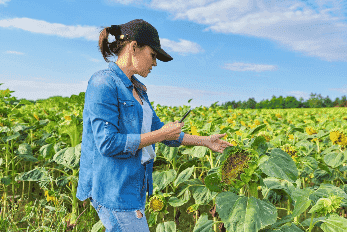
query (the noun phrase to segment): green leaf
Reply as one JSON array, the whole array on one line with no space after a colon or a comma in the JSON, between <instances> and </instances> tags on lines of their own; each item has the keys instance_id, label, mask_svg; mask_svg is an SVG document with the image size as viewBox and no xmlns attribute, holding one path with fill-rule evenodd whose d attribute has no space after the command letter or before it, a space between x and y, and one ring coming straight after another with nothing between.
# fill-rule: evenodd
<instances>
[{"instance_id":1,"label":"green leaf","mask_svg":"<svg viewBox=\"0 0 347 232\"><path fill-rule=\"evenodd\" d=\"M213 232L212 225L213 227L213 220L208 220L208 216L207 213L203 213L199 218L194 228L193 232Z\"/></svg>"},{"instance_id":2,"label":"green leaf","mask_svg":"<svg viewBox=\"0 0 347 232\"><path fill-rule=\"evenodd\" d=\"M175 170L171 169L167 171L156 171L152 173L153 183L153 184L157 185L160 192L163 189L174 180L175 180L177 174Z\"/></svg>"},{"instance_id":3,"label":"green leaf","mask_svg":"<svg viewBox=\"0 0 347 232\"><path fill-rule=\"evenodd\" d=\"M286 180L290 182L294 182L297 180L298 176L298 170L295 163L292 159L289 154L278 148L274 148L271 152L270 154L270 158L267 160L263 162L260 160L261 165L260 163L259 167L263 172L264 173L270 177L275 177L277 178Z\"/></svg>"},{"instance_id":4,"label":"green leaf","mask_svg":"<svg viewBox=\"0 0 347 232\"><path fill-rule=\"evenodd\" d=\"M335 214L330 214L327 219L323 220L324 223L319 227L324 231L344 232L347 231L347 219L346 219Z\"/></svg>"},{"instance_id":5,"label":"green leaf","mask_svg":"<svg viewBox=\"0 0 347 232\"><path fill-rule=\"evenodd\" d=\"M175 157L177 156L179 148L177 147L169 147L164 145L163 152L164 153L162 153L165 158L169 161L172 161L174 158Z\"/></svg>"},{"instance_id":6,"label":"green leaf","mask_svg":"<svg viewBox=\"0 0 347 232\"><path fill-rule=\"evenodd\" d=\"M217 192L221 192L222 190L221 186L219 185L221 182L220 178L219 177L218 173L212 173L214 174L210 174L205 177L204 182L206 186L210 191Z\"/></svg>"},{"instance_id":7,"label":"green leaf","mask_svg":"<svg viewBox=\"0 0 347 232\"><path fill-rule=\"evenodd\" d=\"M93 226L91 232L97 232L101 230L99 229L102 229L104 227L101 220L100 220L95 224Z\"/></svg>"},{"instance_id":8,"label":"green leaf","mask_svg":"<svg viewBox=\"0 0 347 232\"><path fill-rule=\"evenodd\" d=\"M342 232L347 231L347 219L344 218L339 216L336 214L330 214L325 217L314 218L313 220L313 224L317 223L318 222L323 222L320 226L320 227L323 231ZM301 223L304 226L309 226L311 221L311 218L309 218L307 219Z\"/></svg>"},{"instance_id":9,"label":"green leaf","mask_svg":"<svg viewBox=\"0 0 347 232\"><path fill-rule=\"evenodd\" d=\"M304 129L303 128L295 127L291 127L288 132L288 134L292 133L293 132L298 131L302 133L304 133Z\"/></svg>"},{"instance_id":10,"label":"green leaf","mask_svg":"<svg viewBox=\"0 0 347 232\"><path fill-rule=\"evenodd\" d=\"M166 222L158 224L157 229L156 227L156 232L176 232L176 225L174 221L169 221L167 222Z\"/></svg>"},{"instance_id":11,"label":"green leaf","mask_svg":"<svg viewBox=\"0 0 347 232\"><path fill-rule=\"evenodd\" d=\"M216 209L227 230L228 231L247 232L251 232L258 231L263 228L276 222L277 216L277 210L275 206L268 202L252 197L239 196L234 193L230 192L222 192L217 195L216 200Z\"/></svg>"},{"instance_id":12,"label":"green leaf","mask_svg":"<svg viewBox=\"0 0 347 232\"><path fill-rule=\"evenodd\" d=\"M78 169L80 161L81 149L81 143L74 147L71 147L65 148L56 153L53 157L53 160L57 163L62 165L72 170L74 169Z\"/></svg>"},{"instance_id":13,"label":"green leaf","mask_svg":"<svg viewBox=\"0 0 347 232\"><path fill-rule=\"evenodd\" d=\"M194 167L196 166L191 166L193 167L188 168L181 172L173 183L176 188L180 183L181 183L189 179L191 176L194 170Z\"/></svg>"},{"instance_id":14,"label":"green leaf","mask_svg":"<svg viewBox=\"0 0 347 232\"><path fill-rule=\"evenodd\" d=\"M215 197L218 193L217 192L213 192L209 190L206 186L202 185L194 185L196 186L192 186L193 198L195 199L195 203L200 205L207 204L215 198Z\"/></svg>"},{"instance_id":15,"label":"green leaf","mask_svg":"<svg viewBox=\"0 0 347 232\"><path fill-rule=\"evenodd\" d=\"M286 224L277 229L273 230L275 232L303 232L303 230L301 229L293 223L289 223L291 224Z\"/></svg>"},{"instance_id":16,"label":"green leaf","mask_svg":"<svg viewBox=\"0 0 347 232\"><path fill-rule=\"evenodd\" d=\"M192 150L192 153L190 153L192 157L201 158L202 158L206 155L206 151L207 152L209 148L208 148L204 146L194 146Z\"/></svg>"},{"instance_id":17,"label":"green leaf","mask_svg":"<svg viewBox=\"0 0 347 232\"><path fill-rule=\"evenodd\" d=\"M175 207L179 207L188 202L190 198L190 193L188 189L187 188L185 192L184 190L184 194L183 197L179 198L174 196L169 198L168 202L171 206Z\"/></svg>"},{"instance_id":18,"label":"green leaf","mask_svg":"<svg viewBox=\"0 0 347 232\"><path fill-rule=\"evenodd\" d=\"M262 124L260 125L255 128L251 130L247 136L247 137L251 137L250 136L255 134L259 131L267 126L266 124Z\"/></svg>"},{"instance_id":19,"label":"green leaf","mask_svg":"<svg viewBox=\"0 0 347 232\"><path fill-rule=\"evenodd\" d=\"M343 164L347 157L345 157L344 153L336 152L330 152L324 156L324 162L329 166L333 168L335 168Z\"/></svg>"}]
</instances>

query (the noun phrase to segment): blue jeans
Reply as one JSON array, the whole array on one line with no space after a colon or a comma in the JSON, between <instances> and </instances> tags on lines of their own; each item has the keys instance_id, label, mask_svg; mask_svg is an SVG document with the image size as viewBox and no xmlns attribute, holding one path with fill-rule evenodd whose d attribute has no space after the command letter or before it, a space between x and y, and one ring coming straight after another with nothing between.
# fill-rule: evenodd
<instances>
[{"instance_id":1,"label":"blue jeans","mask_svg":"<svg viewBox=\"0 0 347 232\"><path fill-rule=\"evenodd\" d=\"M123 211L116 211L110 210L100 205L94 200L90 197L90 201L97 212L100 219L102 223L106 228L105 232L149 232L149 229L144 211L143 209L132 211L125 212Z\"/></svg>"}]
</instances>

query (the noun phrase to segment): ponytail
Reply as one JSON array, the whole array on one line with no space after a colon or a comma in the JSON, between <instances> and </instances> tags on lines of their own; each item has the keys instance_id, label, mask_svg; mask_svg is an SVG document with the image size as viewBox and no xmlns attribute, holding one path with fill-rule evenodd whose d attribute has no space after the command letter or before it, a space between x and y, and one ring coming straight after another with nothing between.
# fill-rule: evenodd
<instances>
[{"instance_id":1,"label":"ponytail","mask_svg":"<svg viewBox=\"0 0 347 232\"><path fill-rule=\"evenodd\" d=\"M100 31L99 42L99 49L101 52L106 62L111 62L106 58L114 55L118 56L126 45L132 41L130 40L123 40L123 38L118 37L122 34L120 25L113 25L110 27L102 27L104 28ZM116 40L111 43L108 42L108 40L109 34L114 35L116 39ZM138 48L142 48L146 45L142 44L138 44Z\"/></svg>"}]
</instances>

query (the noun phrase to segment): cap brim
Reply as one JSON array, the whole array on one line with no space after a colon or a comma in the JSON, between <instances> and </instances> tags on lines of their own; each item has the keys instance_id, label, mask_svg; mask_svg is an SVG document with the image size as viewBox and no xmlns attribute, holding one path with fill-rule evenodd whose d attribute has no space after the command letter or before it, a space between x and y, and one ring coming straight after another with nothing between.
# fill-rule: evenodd
<instances>
[{"instance_id":1,"label":"cap brim","mask_svg":"<svg viewBox=\"0 0 347 232\"><path fill-rule=\"evenodd\" d=\"M164 62L167 62L173 60L173 58L162 49L161 48L153 47L153 48L157 53L157 57L156 55L157 59L158 59Z\"/></svg>"}]
</instances>

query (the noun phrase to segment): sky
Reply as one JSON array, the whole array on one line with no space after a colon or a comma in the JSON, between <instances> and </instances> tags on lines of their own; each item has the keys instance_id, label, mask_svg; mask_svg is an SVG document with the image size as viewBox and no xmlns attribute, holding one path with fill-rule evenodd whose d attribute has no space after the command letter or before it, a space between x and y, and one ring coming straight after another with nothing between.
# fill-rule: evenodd
<instances>
[{"instance_id":1,"label":"sky","mask_svg":"<svg viewBox=\"0 0 347 232\"><path fill-rule=\"evenodd\" d=\"M58 0L52 1L34 0L0 0L0 84L0 90L8 89L15 91L12 96L31 100L46 99L52 96L61 96L66 97L86 91L89 79L97 71L107 69L108 65L98 48L99 35L102 27L123 24L136 19L143 19L155 27L159 34L161 47L174 58L171 62L163 62L159 60L147 77L134 74L146 87L149 99L155 105L176 106L207 107L216 102L220 104L230 101L246 101L252 97L258 102L280 96L293 96L297 98L309 99L311 93L321 94L324 98L328 96L333 100L347 94L347 1L343 0L276 0L82 0ZM108 39L111 43L115 38L111 35ZM115 62L118 57L112 57L110 62Z\"/></svg>"}]
</instances>

